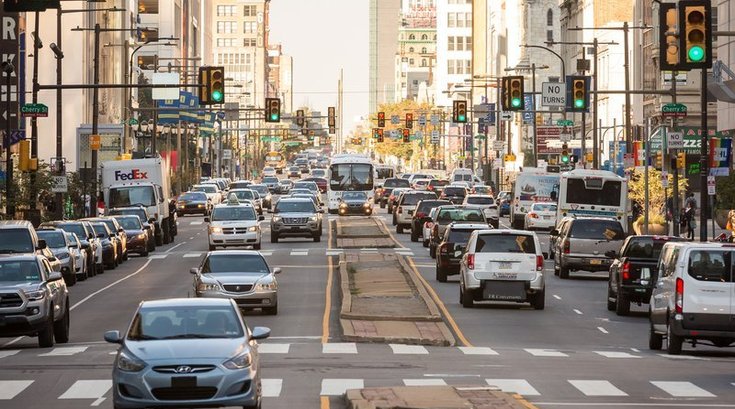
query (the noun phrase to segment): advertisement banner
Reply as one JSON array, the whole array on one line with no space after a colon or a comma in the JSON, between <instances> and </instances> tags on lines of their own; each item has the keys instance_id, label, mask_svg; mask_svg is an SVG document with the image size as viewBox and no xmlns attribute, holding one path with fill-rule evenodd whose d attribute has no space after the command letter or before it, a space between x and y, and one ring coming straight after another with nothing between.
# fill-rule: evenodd
<instances>
[{"instance_id":1,"label":"advertisement banner","mask_svg":"<svg viewBox=\"0 0 735 409\"><path fill-rule=\"evenodd\" d=\"M560 141L560 137L562 129L561 127L551 126L537 126L537 138L536 142L537 146L537 152L540 154L561 154L561 145L558 147L550 147L548 142L556 141Z\"/></svg>"},{"instance_id":2,"label":"advertisement banner","mask_svg":"<svg viewBox=\"0 0 735 409\"><path fill-rule=\"evenodd\" d=\"M729 167L731 162L732 152L732 139L726 138L710 138L708 145L709 151L710 170L709 175L714 176L729 176Z\"/></svg>"}]
</instances>

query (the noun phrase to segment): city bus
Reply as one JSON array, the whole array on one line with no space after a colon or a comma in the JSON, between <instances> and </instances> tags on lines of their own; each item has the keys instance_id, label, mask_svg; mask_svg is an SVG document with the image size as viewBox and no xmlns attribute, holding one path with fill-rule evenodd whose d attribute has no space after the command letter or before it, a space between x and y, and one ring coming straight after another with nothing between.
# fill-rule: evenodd
<instances>
[{"instance_id":1,"label":"city bus","mask_svg":"<svg viewBox=\"0 0 735 409\"><path fill-rule=\"evenodd\" d=\"M628 189L627 180L610 171L577 169L560 174L560 184L557 211L557 221L566 216L574 215L579 216L604 217L618 219L627 233L628 225L627 219L628 209Z\"/></svg>"},{"instance_id":2,"label":"city bus","mask_svg":"<svg viewBox=\"0 0 735 409\"><path fill-rule=\"evenodd\" d=\"M279 152L275 151L270 151L265 157L265 167L271 167L275 168L277 173L281 174L286 165L285 156Z\"/></svg>"},{"instance_id":3,"label":"city bus","mask_svg":"<svg viewBox=\"0 0 735 409\"><path fill-rule=\"evenodd\" d=\"M371 159L365 156L353 154L343 154L333 156L330 162L328 172L328 185L327 189L328 201L328 211L332 214L337 214L339 207L339 200L343 192L348 191L361 191L366 193L370 199L374 196L376 173L375 167Z\"/></svg>"}]
</instances>

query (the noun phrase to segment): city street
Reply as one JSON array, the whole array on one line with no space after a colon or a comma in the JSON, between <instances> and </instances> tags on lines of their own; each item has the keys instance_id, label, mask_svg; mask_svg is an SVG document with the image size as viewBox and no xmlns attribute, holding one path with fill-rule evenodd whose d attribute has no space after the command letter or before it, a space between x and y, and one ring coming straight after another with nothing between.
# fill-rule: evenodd
<instances>
[{"instance_id":1,"label":"city street","mask_svg":"<svg viewBox=\"0 0 735 409\"><path fill-rule=\"evenodd\" d=\"M605 279L599 274L561 280L554 276L547 260L547 307L540 312L524 306L481 306L470 310L460 307L456 282L436 283L432 258L420 243L411 243L407 234L394 235L404 247L398 252L408 255L445 306L451 319L446 319L460 341L456 347L440 347L341 343L335 313L339 300L334 277L329 299L329 332L325 335L323 325L329 268L342 250L334 248L331 238L318 243L289 238L277 244L264 244L262 252L272 267L282 267L283 273L278 277L280 310L278 316L263 316L258 312L246 314L249 326L270 326L273 335L260 344L264 408L324 407L341 408L344 404L341 396L345 389L376 386L422 385L494 385L503 390L520 393L537 407L658 407L734 407L735 387L730 373L735 357L731 350L720 350L699 346L676 358L647 350L647 319L642 306L632 316L620 318L605 309ZM206 250L206 225L201 217L180 217L178 240L147 258L134 258L122 267L72 288L72 319L70 343L49 349L38 349L34 338L4 339L0 348L0 400L3 408L75 408L91 406L111 407L111 368L116 347L101 340L105 330L126 328L140 300L190 296L192 279L188 269L197 265ZM383 210L377 215L390 224ZM364 249L347 251L397 251ZM267 234L267 220L262 223Z\"/></svg>"}]
</instances>

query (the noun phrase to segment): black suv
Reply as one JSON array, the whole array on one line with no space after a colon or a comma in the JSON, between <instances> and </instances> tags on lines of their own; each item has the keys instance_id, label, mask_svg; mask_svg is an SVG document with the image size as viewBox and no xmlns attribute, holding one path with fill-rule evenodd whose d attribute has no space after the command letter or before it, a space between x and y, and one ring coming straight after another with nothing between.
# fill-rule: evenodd
<instances>
[{"instance_id":1,"label":"black suv","mask_svg":"<svg viewBox=\"0 0 735 409\"><path fill-rule=\"evenodd\" d=\"M460 266L460 262L466 250L468 240L472 232L476 230L483 230L491 228L487 224L481 223L473 224L451 223L446 229L436 252L436 280L440 282L447 282L447 275L454 275L459 274Z\"/></svg>"},{"instance_id":2,"label":"black suv","mask_svg":"<svg viewBox=\"0 0 735 409\"><path fill-rule=\"evenodd\" d=\"M386 179L382 187L377 188L375 192L374 203L380 205L380 208L385 208L387 204L389 198L394 188L400 187L401 188L411 188L410 184L407 179L395 178Z\"/></svg>"},{"instance_id":3,"label":"black suv","mask_svg":"<svg viewBox=\"0 0 735 409\"><path fill-rule=\"evenodd\" d=\"M431 210L434 208L445 205L450 205L451 202L444 200L425 199L427 200L422 200L417 203L416 208L412 216L411 225L411 242L417 242L419 238L423 236L423 227L424 223L431 220L430 215Z\"/></svg>"}]
</instances>

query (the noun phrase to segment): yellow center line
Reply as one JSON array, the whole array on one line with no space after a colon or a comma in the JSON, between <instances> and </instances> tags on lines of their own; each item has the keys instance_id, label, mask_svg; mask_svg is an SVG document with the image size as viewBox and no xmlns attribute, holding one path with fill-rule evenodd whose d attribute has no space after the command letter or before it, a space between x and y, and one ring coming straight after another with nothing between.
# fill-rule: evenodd
<instances>
[{"instance_id":1,"label":"yellow center line","mask_svg":"<svg viewBox=\"0 0 735 409\"><path fill-rule=\"evenodd\" d=\"M330 401L328 396L322 396L321 395L320 400L321 406L320 404L321 409L329 409L330 407Z\"/></svg>"},{"instance_id":2,"label":"yellow center line","mask_svg":"<svg viewBox=\"0 0 735 409\"><path fill-rule=\"evenodd\" d=\"M528 409L538 409L538 407L528 401L519 394L513 394L513 397L518 401L525 407Z\"/></svg>"},{"instance_id":3,"label":"yellow center line","mask_svg":"<svg viewBox=\"0 0 735 409\"><path fill-rule=\"evenodd\" d=\"M321 343L327 343L329 339L329 327L331 307L331 292L333 277L333 267L332 256L327 256L328 266L328 272L325 295L325 305L322 323L322 336ZM332 239L331 230L331 221L328 220L328 238L327 249L331 249L331 237ZM329 402L327 397L326 407L329 408ZM324 399L322 399L322 408L324 408Z\"/></svg>"}]
</instances>

